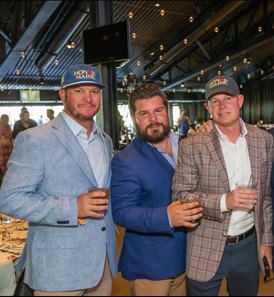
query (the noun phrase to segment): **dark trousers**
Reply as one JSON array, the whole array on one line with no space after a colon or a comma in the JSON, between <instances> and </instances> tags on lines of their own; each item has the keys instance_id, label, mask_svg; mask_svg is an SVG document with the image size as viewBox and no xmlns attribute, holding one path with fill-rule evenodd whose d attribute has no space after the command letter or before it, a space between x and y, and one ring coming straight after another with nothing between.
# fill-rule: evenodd
<instances>
[{"instance_id":1,"label":"dark trousers","mask_svg":"<svg viewBox=\"0 0 274 297\"><path fill-rule=\"evenodd\" d=\"M257 256L256 235L254 231L254 233L237 244L229 245L226 244L220 264L215 275L210 281L204 282L197 281L187 278L187 295L190 296L218 296L223 277L227 279L227 290L230 296L256 296L258 291L259 283L259 265Z\"/></svg>"}]
</instances>

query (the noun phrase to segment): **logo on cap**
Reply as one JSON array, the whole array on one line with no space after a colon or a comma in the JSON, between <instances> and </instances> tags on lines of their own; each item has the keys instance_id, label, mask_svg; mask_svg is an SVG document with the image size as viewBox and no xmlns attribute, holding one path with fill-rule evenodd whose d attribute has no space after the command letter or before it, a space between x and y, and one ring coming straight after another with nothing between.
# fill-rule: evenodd
<instances>
[{"instance_id":1,"label":"logo on cap","mask_svg":"<svg viewBox=\"0 0 274 297\"><path fill-rule=\"evenodd\" d=\"M228 86L228 79L224 78L218 78L216 79L211 82L210 83L208 86L209 89L211 89L217 86L224 85Z\"/></svg>"},{"instance_id":2,"label":"logo on cap","mask_svg":"<svg viewBox=\"0 0 274 297\"><path fill-rule=\"evenodd\" d=\"M96 73L94 71L90 70L76 70L78 71L74 71L74 75L76 80L79 79L91 79L95 80L96 78Z\"/></svg>"}]
</instances>

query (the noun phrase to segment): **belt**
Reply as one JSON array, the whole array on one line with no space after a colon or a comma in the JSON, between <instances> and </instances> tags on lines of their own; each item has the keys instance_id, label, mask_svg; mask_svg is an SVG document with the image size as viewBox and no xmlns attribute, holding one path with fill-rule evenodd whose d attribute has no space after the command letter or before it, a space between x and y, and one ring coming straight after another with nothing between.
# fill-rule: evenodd
<instances>
[{"instance_id":1,"label":"belt","mask_svg":"<svg viewBox=\"0 0 274 297\"><path fill-rule=\"evenodd\" d=\"M252 234L255 230L255 229L254 225L253 227L244 233L240 234L236 236L227 236L226 243L227 244L236 244L240 241L246 238Z\"/></svg>"}]
</instances>

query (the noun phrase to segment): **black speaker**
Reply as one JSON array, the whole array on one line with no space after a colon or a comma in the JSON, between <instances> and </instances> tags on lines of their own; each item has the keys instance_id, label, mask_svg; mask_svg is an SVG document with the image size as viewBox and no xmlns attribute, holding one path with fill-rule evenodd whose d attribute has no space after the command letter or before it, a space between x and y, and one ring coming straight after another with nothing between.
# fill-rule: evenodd
<instances>
[{"instance_id":1,"label":"black speaker","mask_svg":"<svg viewBox=\"0 0 274 297\"><path fill-rule=\"evenodd\" d=\"M131 54L130 37L130 23L128 20L122 22L116 23L95 28L86 30L83 31L83 36L84 62L87 64L94 64L125 61L129 59Z\"/></svg>"}]
</instances>

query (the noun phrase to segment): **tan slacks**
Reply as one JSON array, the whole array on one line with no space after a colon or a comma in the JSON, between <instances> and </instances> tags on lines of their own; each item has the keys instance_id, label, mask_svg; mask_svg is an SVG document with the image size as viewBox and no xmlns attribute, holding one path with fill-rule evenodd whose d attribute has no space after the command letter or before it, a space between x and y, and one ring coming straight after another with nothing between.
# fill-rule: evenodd
<instances>
[{"instance_id":1,"label":"tan slacks","mask_svg":"<svg viewBox=\"0 0 274 297\"><path fill-rule=\"evenodd\" d=\"M82 290L68 291L59 291L55 292L51 291L34 291L34 296L111 296L112 288L112 278L108 259L106 256L106 260L103 274L102 278L98 284L95 287L87 289ZM71 273L77 273L77 271L73 272Z\"/></svg>"},{"instance_id":2,"label":"tan slacks","mask_svg":"<svg viewBox=\"0 0 274 297\"><path fill-rule=\"evenodd\" d=\"M184 272L183 274L181 274L176 277L168 279L156 281L155 280L139 279L133 281L129 281L129 285L132 296L186 296L186 276Z\"/></svg>"}]
</instances>

